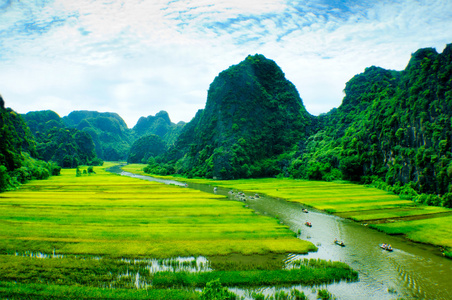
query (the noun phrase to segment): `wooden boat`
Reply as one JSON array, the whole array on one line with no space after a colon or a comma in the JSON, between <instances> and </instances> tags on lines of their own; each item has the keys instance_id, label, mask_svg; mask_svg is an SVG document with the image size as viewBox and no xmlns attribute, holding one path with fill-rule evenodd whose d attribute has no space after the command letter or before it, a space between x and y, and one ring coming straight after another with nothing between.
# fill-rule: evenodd
<instances>
[{"instance_id":1,"label":"wooden boat","mask_svg":"<svg viewBox=\"0 0 452 300\"><path fill-rule=\"evenodd\" d=\"M381 244L380 247L381 248L384 250L389 251L389 252L393 251L393 247L392 249L391 245L385 244Z\"/></svg>"},{"instance_id":2,"label":"wooden boat","mask_svg":"<svg viewBox=\"0 0 452 300\"><path fill-rule=\"evenodd\" d=\"M304 208L304 209L301 210L305 213L308 213L308 210Z\"/></svg>"},{"instance_id":3,"label":"wooden boat","mask_svg":"<svg viewBox=\"0 0 452 300\"><path fill-rule=\"evenodd\" d=\"M306 226L311 227L312 227L312 223L307 221L305 224Z\"/></svg>"},{"instance_id":4,"label":"wooden boat","mask_svg":"<svg viewBox=\"0 0 452 300\"><path fill-rule=\"evenodd\" d=\"M338 241L337 239L333 242L336 244L342 247L345 247L345 243L342 241Z\"/></svg>"}]
</instances>

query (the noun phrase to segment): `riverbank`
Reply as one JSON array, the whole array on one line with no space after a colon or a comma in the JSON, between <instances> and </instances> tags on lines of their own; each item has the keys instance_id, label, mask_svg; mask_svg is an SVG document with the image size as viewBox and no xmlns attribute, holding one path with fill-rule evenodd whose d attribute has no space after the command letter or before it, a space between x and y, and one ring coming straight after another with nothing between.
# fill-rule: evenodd
<instances>
[{"instance_id":1,"label":"riverbank","mask_svg":"<svg viewBox=\"0 0 452 300\"><path fill-rule=\"evenodd\" d=\"M246 191L252 193L265 194L271 197L279 198L298 203L362 223L362 224L389 234L403 235L409 240L433 245L448 249L452 249L452 209L419 205L409 200L401 199L395 194L370 187L344 182L327 182L272 178L233 180L225 181L202 179L191 179L178 177L162 176L164 178L171 178L176 180L217 186L234 190ZM122 167L126 171L148 175L141 170L145 165L135 164Z\"/></svg>"}]
</instances>

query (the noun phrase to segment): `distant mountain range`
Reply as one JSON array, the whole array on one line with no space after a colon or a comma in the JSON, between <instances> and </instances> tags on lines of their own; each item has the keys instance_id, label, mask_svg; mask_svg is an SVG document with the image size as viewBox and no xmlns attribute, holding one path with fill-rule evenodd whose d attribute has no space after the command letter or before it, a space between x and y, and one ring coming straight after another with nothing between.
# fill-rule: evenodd
<instances>
[{"instance_id":1,"label":"distant mountain range","mask_svg":"<svg viewBox=\"0 0 452 300\"><path fill-rule=\"evenodd\" d=\"M173 124L164 110L154 116L142 117L132 129L128 128L120 116L115 113L102 113L90 111L75 111L62 118L52 111L31 112L23 116L33 136L27 135L26 141L3 147L29 152L31 156L45 160L52 160L64 167L84 163L96 164L103 160L127 160L131 162L150 162L147 171L224 179L275 176L286 176L318 180L330 180L343 179L375 184L410 197L420 197L418 201L439 205L452 191L452 44L448 44L441 54L430 48L421 49L413 53L405 71L387 70L373 66L355 76L346 84L344 98L340 106L323 115L313 116L307 112L294 85L286 79L283 72L274 61L257 54L221 72L210 85L206 105L189 123ZM421 194L437 195L429 198ZM15 169L8 164L8 170Z\"/></svg>"}]
</instances>

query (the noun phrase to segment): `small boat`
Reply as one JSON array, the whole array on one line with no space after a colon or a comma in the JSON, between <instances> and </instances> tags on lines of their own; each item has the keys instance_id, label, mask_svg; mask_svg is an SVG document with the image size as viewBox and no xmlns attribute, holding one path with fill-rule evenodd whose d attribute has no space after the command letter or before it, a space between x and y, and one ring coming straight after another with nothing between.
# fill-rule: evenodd
<instances>
[{"instance_id":1,"label":"small boat","mask_svg":"<svg viewBox=\"0 0 452 300\"><path fill-rule=\"evenodd\" d=\"M389 252L393 251L393 249L391 245L385 244L381 244L380 247L381 248L384 250L389 251Z\"/></svg>"},{"instance_id":2,"label":"small boat","mask_svg":"<svg viewBox=\"0 0 452 300\"><path fill-rule=\"evenodd\" d=\"M307 221L306 221L305 225L309 227L312 227L312 223Z\"/></svg>"},{"instance_id":3,"label":"small boat","mask_svg":"<svg viewBox=\"0 0 452 300\"><path fill-rule=\"evenodd\" d=\"M308 213L308 211L305 207L303 210L302 208L302 212L307 213Z\"/></svg>"},{"instance_id":4,"label":"small boat","mask_svg":"<svg viewBox=\"0 0 452 300\"><path fill-rule=\"evenodd\" d=\"M258 198L260 198L259 194L256 193L254 197L257 199Z\"/></svg>"},{"instance_id":5,"label":"small boat","mask_svg":"<svg viewBox=\"0 0 452 300\"><path fill-rule=\"evenodd\" d=\"M334 243L342 247L345 247L345 243L342 241L338 241L340 240L335 239Z\"/></svg>"}]
</instances>

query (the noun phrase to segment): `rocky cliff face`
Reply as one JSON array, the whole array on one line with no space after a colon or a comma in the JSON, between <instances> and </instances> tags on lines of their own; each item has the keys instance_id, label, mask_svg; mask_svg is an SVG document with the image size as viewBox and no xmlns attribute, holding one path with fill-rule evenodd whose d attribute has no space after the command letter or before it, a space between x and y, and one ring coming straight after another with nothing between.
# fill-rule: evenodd
<instances>
[{"instance_id":1,"label":"rocky cliff face","mask_svg":"<svg viewBox=\"0 0 452 300\"><path fill-rule=\"evenodd\" d=\"M375 67L367 68L364 73L355 76L346 85L345 91L346 95L341 106L323 118L325 139L329 140L327 149L336 149L334 159L327 159L320 154L326 149L313 148L303 155L307 157L315 157L324 164L329 164L341 170L346 179L367 181L369 177L377 176L391 185L401 185L409 183L419 192L444 194L451 190L452 168L452 45L448 45L440 55L432 48L416 50L405 70L398 72ZM306 159L305 169L309 169L309 164Z\"/></svg>"},{"instance_id":2,"label":"rocky cliff face","mask_svg":"<svg viewBox=\"0 0 452 300\"><path fill-rule=\"evenodd\" d=\"M274 169L269 161L288 150L313 132L314 117L308 114L294 85L285 78L284 74L274 61L267 59L262 55L254 55L220 73L214 80L210 86L205 109L198 112L194 119L186 125L170 154L169 159L178 160L178 171L198 176L216 177L225 179L241 177L260 176L269 176L274 175Z\"/></svg>"}]
</instances>

